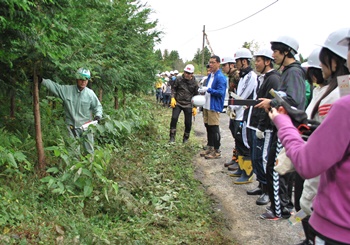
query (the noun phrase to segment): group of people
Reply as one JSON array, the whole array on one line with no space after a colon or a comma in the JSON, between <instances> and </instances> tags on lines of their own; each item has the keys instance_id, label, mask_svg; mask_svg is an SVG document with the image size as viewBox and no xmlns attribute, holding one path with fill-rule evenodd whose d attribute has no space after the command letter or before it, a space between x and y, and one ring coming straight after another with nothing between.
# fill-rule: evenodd
<instances>
[{"instance_id":1,"label":"group of people","mask_svg":"<svg viewBox=\"0 0 350 245\"><path fill-rule=\"evenodd\" d=\"M288 36L281 36L271 41L271 46L259 50L253 54L249 49L243 48L237 50L234 57L221 58L213 54L209 61L209 74L204 84L199 86L193 78L194 69L186 67L182 76L177 78L172 88L170 105L173 109L170 127L170 141L175 142L176 125L180 112L185 111L185 130L183 142L187 142L191 128L191 112L195 113L195 107L191 102L191 97L201 94L206 98L203 107L203 119L207 134L207 142L204 151L199 154L206 159L217 159L221 157L219 120L224 104L225 93L228 78L233 104L228 106L229 126L235 143L232 158L224 166L228 168L230 176L235 177L234 184L252 183L254 172L258 183L256 188L247 191L247 195L258 195L256 205L266 205L266 211L260 217L267 220L276 220L290 217L293 212L303 210L307 216L302 221L306 239L301 244L350 244L350 187L347 183L347 177L350 173L350 153L348 127L350 94L341 98L342 92L338 85L339 77L344 76L349 87L350 49L350 28L344 28L332 32L321 46L314 49L309 56L307 61L302 64L297 59L299 44L295 38ZM301 137L301 133L294 111L300 112L318 128L305 137ZM279 160L290 160L296 169L280 175L275 168ZM307 128L311 125L300 125ZM253 61L255 65L255 71L252 66ZM287 155L281 158L282 153Z\"/></svg>"},{"instance_id":2,"label":"group of people","mask_svg":"<svg viewBox=\"0 0 350 245\"><path fill-rule=\"evenodd\" d=\"M161 104L165 107L170 107L171 89L171 88L179 74L178 70L173 70L175 71L166 71L156 75L157 77L155 84L156 94L156 101Z\"/></svg>"},{"instance_id":3,"label":"group of people","mask_svg":"<svg viewBox=\"0 0 350 245\"><path fill-rule=\"evenodd\" d=\"M240 184L251 182L252 175L251 168L256 175L258 187L248 191L247 195L259 195L256 205L264 205L271 203L260 217L264 219L273 220L290 217L293 208L298 212L301 208L308 215L302 221L306 239L300 244L350 244L350 210L347 206L350 189L344 189L345 181L341 184L338 178L344 177L344 170L334 175L345 162L345 170L350 168L346 167L349 143L343 140L340 148L345 149L341 154L330 146L329 137L337 130L333 124L322 137L317 136L324 126L323 121L332 115L334 104L340 97L337 78L343 75L349 76L349 68L345 66L347 58L348 48L338 44L343 39L349 37L349 29L345 28L332 32L322 46L315 48L309 57L308 62L301 64L295 58L299 45L296 39L288 36L283 36L271 41L271 49L262 49L254 54L256 71L260 74L257 78L254 74L248 77L251 70L246 64L252 57L248 50L244 50L245 56L241 54L242 50L236 51L236 66L240 71L241 78L238 83L236 94L243 99L255 99L259 102L254 106L230 106L231 111L238 122L234 124L235 156L225 165L232 171L236 170L231 176L241 176L233 183ZM308 137L306 144L300 135L295 120L291 120L287 115L277 116L281 105L270 93L271 89L280 93L289 105L301 111L306 111L307 118L320 124L319 128ZM277 159L283 147L295 167L296 171L280 175L275 170ZM309 82L314 85L311 102L307 97L307 88ZM273 69L273 62L280 68L281 74ZM340 200L338 210L334 210L335 200ZM334 145L340 144L340 138L334 137ZM292 192L294 188L294 200L292 200ZM329 120L341 120L333 117ZM341 130L338 134L345 134ZM244 86L244 90L239 89ZM323 162L325 166L321 167Z\"/></svg>"}]
</instances>

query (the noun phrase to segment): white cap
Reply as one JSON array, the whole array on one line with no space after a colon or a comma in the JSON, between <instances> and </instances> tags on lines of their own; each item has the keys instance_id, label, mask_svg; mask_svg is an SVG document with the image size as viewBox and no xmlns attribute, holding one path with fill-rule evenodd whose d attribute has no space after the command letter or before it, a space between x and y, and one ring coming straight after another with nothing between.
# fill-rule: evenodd
<instances>
[{"instance_id":1,"label":"white cap","mask_svg":"<svg viewBox=\"0 0 350 245\"><path fill-rule=\"evenodd\" d=\"M298 41L292 37L286 35L284 36L280 36L274 40L270 42L271 44L274 43L281 43L286 45L291 48L294 52L290 52L294 55L298 53L299 45Z\"/></svg>"},{"instance_id":2,"label":"white cap","mask_svg":"<svg viewBox=\"0 0 350 245\"><path fill-rule=\"evenodd\" d=\"M178 74L179 73L178 70L174 70L174 74Z\"/></svg>"},{"instance_id":3,"label":"white cap","mask_svg":"<svg viewBox=\"0 0 350 245\"><path fill-rule=\"evenodd\" d=\"M272 58L273 50L272 52L271 48L262 48L258 50L254 55L254 57L261 56L266 57L272 60L274 60L273 56Z\"/></svg>"},{"instance_id":4,"label":"white cap","mask_svg":"<svg viewBox=\"0 0 350 245\"><path fill-rule=\"evenodd\" d=\"M79 79L89 79L91 78L91 74L89 70L85 68L79 68L76 73L76 78Z\"/></svg>"},{"instance_id":5,"label":"white cap","mask_svg":"<svg viewBox=\"0 0 350 245\"><path fill-rule=\"evenodd\" d=\"M321 69L320 64L321 63L319 59L319 55L322 48L323 47L316 47L310 54L308 57L307 62L301 63L302 67L312 67Z\"/></svg>"},{"instance_id":6,"label":"white cap","mask_svg":"<svg viewBox=\"0 0 350 245\"><path fill-rule=\"evenodd\" d=\"M344 37L347 37L349 33L349 29L347 28L341 28L343 29L338 29L338 30L331 33L327 38L322 47L327 48L332 51L332 52L345 59L347 59L348 47L346 46L341 46L337 44L341 41L343 41Z\"/></svg>"},{"instance_id":7,"label":"white cap","mask_svg":"<svg viewBox=\"0 0 350 245\"><path fill-rule=\"evenodd\" d=\"M246 48L241 48L237 50L235 54L235 58L236 60L239 59L250 59L252 58L252 54L250 50Z\"/></svg>"},{"instance_id":8,"label":"white cap","mask_svg":"<svg viewBox=\"0 0 350 245\"><path fill-rule=\"evenodd\" d=\"M350 30L349 28L347 36L343 38L343 39L338 42L338 45L344 46L348 46L350 42Z\"/></svg>"},{"instance_id":9,"label":"white cap","mask_svg":"<svg viewBox=\"0 0 350 245\"><path fill-rule=\"evenodd\" d=\"M191 64L190 64L186 65L186 67L184 69L184 71L190 73L194 73L194 66Z\"/></svg>"},{"instance_id":10,"label":"white cap","mask_svg":"<svg viewBox=\"0 0 350 245\"><path fill-rule=\"evenodd\" d=\"M174 71L170 71L170 75L174 75Z\"/></svg>"},{"instance_id":11,"label":"white cap","mask_svg":"<svg viewBox=\"0 0 350 245\"><path fill-rule=\"evenodd\" d=\"M221 63L220 64L232 63L236 63L235 59L232 57L224 57L221 59Z\"/></svg>"}]
</instances>

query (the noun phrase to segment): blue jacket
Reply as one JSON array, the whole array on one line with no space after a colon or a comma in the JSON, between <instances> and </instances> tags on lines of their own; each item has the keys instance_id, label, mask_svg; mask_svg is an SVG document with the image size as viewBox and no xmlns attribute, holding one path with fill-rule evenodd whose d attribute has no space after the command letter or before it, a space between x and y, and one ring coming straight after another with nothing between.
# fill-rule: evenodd
<instances>
[{"instance_id":1,"label":"blue jacket","mask_svg":"<svg viewBox=\"0 0 350 245\"><path fill-rule=\"evenodd\" d=\"M224 107L224 103L227 86L227 79L220 69L214 74L214 79L211 86L207 91L210 95L210 110L218 112L222 112ZM206 80L209 81L212 75L211 73Z\"/></svg>"}]
</instances>

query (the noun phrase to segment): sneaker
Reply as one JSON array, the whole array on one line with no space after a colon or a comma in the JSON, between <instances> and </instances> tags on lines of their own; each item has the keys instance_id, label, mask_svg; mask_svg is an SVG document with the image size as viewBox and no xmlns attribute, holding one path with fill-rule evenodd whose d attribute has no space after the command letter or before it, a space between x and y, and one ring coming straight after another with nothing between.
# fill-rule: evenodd
<instances>
[{"instance_id":1,"label":"sneaker","mask_svg":"<svg viewBox=\"0 0 350 245\"><path fill-rule=\"evenodd\" d=\"M275 214L271 211L267 211L267 212L260 215L260 218L266 220L271 220L275 221L280 219L279 217L275 216Z\"/></svg>"},{"instance_id":2,"label":"sneaker","mask_svg":"<svg viewBox=\"0 0 350 245\"><path fill-rule=\"evenodd\" d=\"M210 154L213 149L213 148L209 146L208 149L205 150L200 153L200 155L201 157L205 157L206 155Z\"/></svg>"},{"instance_id":3,"label":"sneaker","mask_svg":"<svg viewBox=\"0 0 350 245\"><path fill-rule=\"evenodd\" d=\"M221 154L219 150L214 150L209 153L210 154L205 155L205 159L217 159L221 158Z\"/></svg>"}]
</instances>

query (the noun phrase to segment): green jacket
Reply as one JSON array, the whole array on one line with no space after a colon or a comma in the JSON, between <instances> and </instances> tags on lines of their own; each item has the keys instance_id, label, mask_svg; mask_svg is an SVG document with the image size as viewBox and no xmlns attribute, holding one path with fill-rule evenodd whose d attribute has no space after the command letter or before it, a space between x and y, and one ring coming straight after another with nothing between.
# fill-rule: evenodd
<instances>
[{"instance_id":1,"label":"green jacket","mask_svg":"<svg viewBox=\"0 0 350 245\"><path fill-rule=\"evenodd\" d=\"M43 79L42 84L58 97L63 100L63 102L65 113L65 121L67 125L71 125L77 128L81 127L83 124L92 120L94 116L98 116L102 119L102 106L96 95L93 90L86 87L81 92L76 85L61 85L54 82L48 79Z\"/></svg>"}]
</instances>

